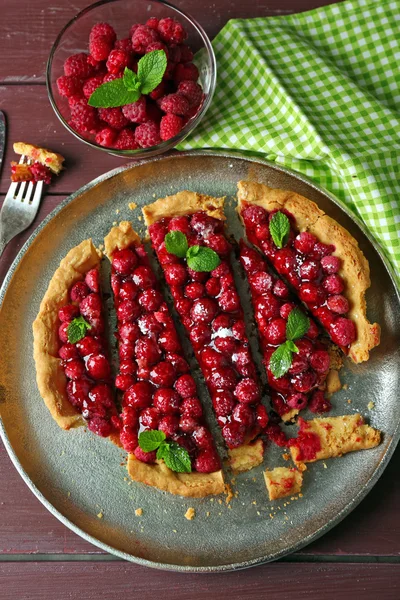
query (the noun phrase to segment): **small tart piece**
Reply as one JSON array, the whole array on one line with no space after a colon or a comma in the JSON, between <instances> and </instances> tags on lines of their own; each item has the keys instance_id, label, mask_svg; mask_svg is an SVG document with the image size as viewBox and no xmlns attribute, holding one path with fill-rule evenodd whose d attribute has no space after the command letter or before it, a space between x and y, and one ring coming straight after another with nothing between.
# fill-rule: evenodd
<instances>
[{"instance_id":1,"label":"small tart piece","mask_svg":"<svg viewBox=\"0 0 400 600\"><path fill-rule=\"evenodd\" d=\"M40 306L39 313L33 324L34 348L38 388L55 421L64 429L85 425L92 431L103 437L110 436L117 443L119 421L113 399L109 364L106 354L106 346L103 336L104 329L99 284L99 268L101 253L97 251L90 238L69 251L54 274ZM69 343L67 331L70 321L82 315L90 326L85 337L76 343Z\"/></svg>"},{"instance_id":2,"label":"small tart piece","mask_svg":"<svg viewBox=\"0 0 400 600\"><path fill-rule=\"evenodd\" d=\"M301 472L294 468L282 467L277 467L272 470L266 470L264 473L264 477L270 501L297 494L301 491L303 478Z\"/></svg>"},{"instance_id":3,"label":"small tart piece","mask_svg":"<svg viewBox=\"0 0 400 600\"><path fill-rule=\"evenodd\" d=\"M258 438L257 440L229 450L229 465L234 474L251 470L263 462L264 446L262 439Z\"/></svg>"},{"instance_id":4,"label":"small tart piece","mask_svg":"<svg viewBox=\"0 0 400 600\"><path fill-rule=\"evenodd\" d=\"M138 236L129 222L124 221L112 229L105 239L105 251L111 262L111 280L117 317L120 362L115 384L122 394L122 429L120 435L122 445L128 453L128 471L132 479L178 495L199 497L224 492L224 485L220 462L211 434L203 417L203 410L197 395L196 385L191 375L168 307L160 291L146 252ZM179 444L189 452L192 465L192 473L176 473L167 468L163 461L156 461L156 452L144 453L138 445L138 436L143 430L158 430L165 432L166 438Z\"/></svg>"},{"instance_id":5,"label":"small tart piece","mask_svg":"<svg viewBox=\"0 0 400 600\"><path fill-rule=\"evenodd\" d=\"M286 284L276 277L269 268L266 261L257 251L245 244L242 239L240 243L240 261L245 272L250 289L255 318L258 328L260 347L264 357L264 363L271 392L271 400L273 408L281 417L283 421L289 421L303 409L307 407L314 413L328 412L332 406L324 394L324 390L331 363L327 340L323 339L315 322L311 318L308 332L294 342L300 352L292 354L292 364L287 373L277 379L273 374L270 367L271 357L277 348L286 341L286 331L287 321L292 310L300 304L290 293Z\"/></svg>"},{"instance_id":6,"label":"small tart piece","mask_svg":"<svg viewBox=\"0 0 400 600\"><path fill-rule=\"evenodd\" d=\"M243 311L237 291L229 258L231 246L224 234L223 198L215 198L183 190L178 194L161 199L143 209L145 221L149 228L150 237L175 303L175 307L188 334L211 396L216 417L226 443L229 449L239 448L253 440L267 424L268 418L265 408L260 402L261 396L254 362L251 355L243 318ZM188 268L186 258L180 258L166 251L165 237L169 231L180 231L186 236L189 246L199 245L210 248L216 252L220 260L219 266L210 272L198 272Z\"/></svg>"},{"instance_id":7,"label":"small tart piece","mask_svg":"<svg viewBox=\"0 0 400 600\"><path fill-rule=\"evenodd\" d=\"M284 276L298 293L300 298L326 329L334 342L357 363L368 360L370 350L380 343L380 326L376 323L372 324L367 320L365 294L370 284L369 264L355 240L348 231L327 215L312 201L293 192L271 188L262 184L241 180L238 184L238 210L245 226L248 239L263 251L280 275ZM270 234L268 224L272 214L279 211L288 216L290 223L290 234L286 245L280 250L274 243Z\"/></svg>"},{"instance_id":8,"label":"small tart piece","mask_svg":"<svg viewBox=\"0 0 400 600\"><path fill-rule=\"evenodd\" d=\"M14 152L20 155L24 155L33 160L38 162L43 165L48 167L52 172L58 175L63 167L64 158L62 155L55 153L50 150L36 146L35 145L23 142L16 142L13 146Z\"/></svg>"},{"instance_id":9,"label":"small tart piece","mask_svg":"<svg viewBox=\"0 0 400 600\"><path fill-rule=\"evenodd\" d=\"M381 438L381 432L364 423L364 418L359 414L322 418L318 418L308 421L299 418L300 427L298 437L291 440L290 452L293 460L297 465L318 460L341 456L349 452L372 448L380 444Z\"/></svg>"}]
</instances>

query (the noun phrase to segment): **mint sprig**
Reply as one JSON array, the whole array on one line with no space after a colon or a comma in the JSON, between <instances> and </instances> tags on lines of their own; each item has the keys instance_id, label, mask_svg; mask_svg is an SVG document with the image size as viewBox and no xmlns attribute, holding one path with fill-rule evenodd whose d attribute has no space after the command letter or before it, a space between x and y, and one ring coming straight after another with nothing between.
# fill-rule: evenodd
<instances>
[{"instance_id":1,"label":"mint sprig","mask_svg":"<svg viewBox=\"0 0 400 600\"><path fill-rule=\"evenodd\" d=\"M145 452L149 452L157 450L156 458L159 460L163 459L167 467L176 472L180 472L191 473L191 462L189 454L187 450L175 442L171 441L166 441L166 437L164 432L157 430L148 430L140 433L138 440L140 448Z\"/></svg>"},{"instance_id":2,"label":"mint sprig","mask_svg":"<svg viewBox=\"0 0 400 600\"><path fill-rule=\"evenodd\" d=\"M67 335L69 343L74 344L76 343L85 337L87 330L91 330L91 325L86 321L82 315L72 320L69 324L67 328Z\"/></svg>"},{"instance_id":3,"label":"mint sprig","mask_svg":"<svg viewBox=\"0 0 400 600\"><path fill-rule=\"evenodd\" d=\"M290 223L288 218L283 212L277 211L272 217L269 223L269 228L271 236L275 244L279 249L286 245L289 237L290 229Z\"/></svg>"},{"instance_id":4,"label":"mint sprig","mask_svg":"<svg viewBox=\"0 0 400 600\"><path fill-rule=\"evenodd\" d=\"M209 272L215 269L220 263L220 259L217 253L210 248L203 246L196 245L189 247L187 240L186 235L180 231L173 231L166 234L165 239L165 246L168 252L177 256L180 258L186 258L188 267L197 272Z\"/></svg>"},{"instance_id":5,"label":"mint sprig","mask_svg":"<svg viewBox=\"0 0 400 600\"><path fill-rule=\"evenodd\" d=\"M88 101L88 105L98 108L108 108L117 107L136 102L142 94L148 94L158 86L162 80L167 66L167 58L164 50L155 50L145 55L139 60L137 73L128 68L125 68L123 77L102 84L92 93Z\"/></svg>"},{"instance_id":6,"label":"mint sprig","mask_svg":"<svg viewBox=\"0 0 400 600\"><path fill-rule=\"evenodd\" d=\"M274 351L270 358L270 369L275 378L279 378L286 374L286 372L290 369L293 359L293 353L298 353L299 351L293 340L303 337L309 329L310 325L310 319L304 314L302 310L298 308L294 308L289 314L286 326L286 334L287 340Z\"/></svg>"}]
</instances>

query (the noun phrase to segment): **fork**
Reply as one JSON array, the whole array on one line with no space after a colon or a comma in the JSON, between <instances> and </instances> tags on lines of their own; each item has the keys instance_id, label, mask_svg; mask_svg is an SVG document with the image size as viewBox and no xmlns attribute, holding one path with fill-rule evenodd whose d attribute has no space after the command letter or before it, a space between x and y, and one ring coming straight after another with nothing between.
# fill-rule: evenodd
<instances>
[{"instance_id":1,"label":"fork","mask_svg":"<svg viewBox=\"0 0 400 600\"><path fill-rule=\"evenodd\" d=\"M30 182L13 182L10 186L5 198L0 214L0 257L11 239L23 231L31 225L38 211L43 189L43 180L36 183ZM25 163L25 155L22 155L19 164ZM31 165L31 161L27 160L26 163Z\"/></svg>"}]
</instances>

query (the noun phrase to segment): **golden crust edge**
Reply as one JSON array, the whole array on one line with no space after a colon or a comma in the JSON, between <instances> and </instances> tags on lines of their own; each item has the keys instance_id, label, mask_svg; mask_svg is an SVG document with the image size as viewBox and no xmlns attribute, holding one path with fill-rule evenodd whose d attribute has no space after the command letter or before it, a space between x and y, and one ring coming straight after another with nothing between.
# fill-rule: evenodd
<instances>
[{"instance_id":1,"label":"golden crust edge","mask_svg":"<svg viewBox=\"0 0 400 600\"><path fill-rule=\"evenodd\" d=\"M300 231L306 230L316 235L321 242L328 244L334 244L336 248L334 255L342 258L342 267L339 273L346 283L346 293L351 305L349 316L357 325L357 340L350 346L349 354L355 364L369 360L369 351L378 345L380 341L380 326L376 323L371 324L366 317L366 309L365 292L370 286L370 277L369 264L354 237L343 227L333 219L327 215L312 201L294 192L272 188L260 183L245 181L238 181L238 214L246 203L259 205L269 211L278 208L285 208L294 214Z\"/></svg>"},{"instance_id":2,"label":"golden crust edge","mask_svg":"<svg viewBox=\"0 0 400 600\"><path fill-rule=\"evenodd\" d=\"M249 471L263 462L264 444L261 438L259 438L254 441L241 445L240 447L228 450L228 457L227 464L231 469L234 474Z\"/></svg>"},{"instance_id":3,"label":"golden crust edge","mask_svg":"<svg viewBox=\"0 0 400 600\"><path fill-rule=\"evenodd\" d=\"M39 391L53 418L61 428L68 429L86 424L85 420L69 401L65 390L66 386L66 380L64 372L61 366L61 361L58 357L58 309L68 302L68 289L76 282L83 279L85 273L100 263L101 255L94 246L90 238L71 249L55 271L40 305L39 312L33 324L33 347L36 370L36 378Z\"/></svg>"},{"instance_id":4,"label":"golden crust edge","mask_svg":"<svg viewBox=\"0 0 400 600\"><path fill-rule=\"evenodd\" d=\"M105 254L111 261L111 255L117 250L121 250L126 248L133 244L138 246L141 242L141 240L129 221L121 221L119 225L113 227L104 239Z\"/></svg>"},{"instance_id":5,"label":"golden crust edge","mask_svg":"<svg viewBox=\"0 0 400 600\"><path fill-rule=\"evenodd\" d=\"M149 226L163 218L168 217L182 216L200 211L205 212L210 216L220 220L226 220L223 209L224 205L225 197L217 198L185 190L158 200L146 206L142 210L146 225Z\"/></svg>"}]
</instances>

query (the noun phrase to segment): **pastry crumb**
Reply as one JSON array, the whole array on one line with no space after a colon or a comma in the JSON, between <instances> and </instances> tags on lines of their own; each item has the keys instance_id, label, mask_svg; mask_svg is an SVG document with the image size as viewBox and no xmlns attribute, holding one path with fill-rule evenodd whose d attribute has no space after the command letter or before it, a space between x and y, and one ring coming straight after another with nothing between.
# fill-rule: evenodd
<instances>
[{"instance_id":1,"label":"pastry crumb","mask_svg":"<svg viewBox=\"0 0 400 600\"><path fill-rule=\"evenodd\" d=\"M117 221L113 221L112 225L115 226L119 225L118 224Z\"/></svg>"},{"instance_id":2,"label":"pastry crumb","mask_svg":"<svg viewBox=\"0 0 400 600\"><path fill-rule=\"evenodd\" d=\"M142 516L143 514L143 510L142 508L139 508L135 509L135 515L138 516Z\"/></svg>"},{"instance_id":3,"label":"pastry crumb","mask_svg":"<svg viewBox=\"0 0 400 600\"><path fill-rule=\"evenodd\" d=\"M97 515L97 518L102 519L104 515L103 516L103 512L99 512Z\"/></svg>"},{"instance_id":4,"label":"pastry crumb","mask_svg":"<svg viewBox=\"0 0 400 600\"><path fill-rule=\"evenodd\" d=\"M128 205L129 209L133 211L133 210L137 208L137 204L134 202L130 202Z\"/></svg>"},{"instance_id":5,"label":"pastry crumb","mask_svg":"<svg viewBox=\"0 0 400 600\"><path fill-rule=\"evenodd\" d=\"M324 469L327 469L328 467L326 463L324 461L323 464Z\"/></svg>"},{"instance_id":6,"label":"pastry crumb","mask_svg":"<svg viewBox=\"0 0 400 600\"><path fill-rule=\"evenodd\" d=\"M218 499L218 502L221 506L222 504L222 500L220 499Z\"/></svg>"},{"instance_id":7,"label":"pastry crumb","mask_svg":"<svg viewBox=\"0 0 400 600\"><path fill-rule=\"evenodd\" d=\"M345 383L344 385L343 383L342 389L347 390L349 387L347 383Z\"/></svg>"},{"instance_id":8,"label":"pastry crumb","mask_svg":"<svg viewBox=\"0 0 400 600\"><path fill-rule=\"evenodd\" d=\"M116 209L115 213L118 214L120 213L120 209Z\"/></svg>"},{"instance_id":9,"label":"pastry crumb","mask_svg":"<svg viewBox=\"0 0 400 600\"><path fill-rule=\"evenodd\" d=\"M283 455L282 453L282 457L285 461L289 461L291 457L289 453L284 453Z\"/></svg>"},{"instance_id":10,"label":"pastry crumb","mask_svg":"<svg viewBox=\"0 0 400 600\"><path fill-rule=\"evenodd\" d=\"M349 398L347 401L348 404L351 404L352 402L351 398L350 400Z\"/></svg>"},{"instance_id":11,"label":"pastry crumb","mask_svg":"<svg viewBox=\"0 0 400 600\"><path fill-rule=\"evenodd\" d=\"M152 196L154 199L156 196L156 195L154 192Z\"/></svg>"},{"instance_id":12,"label":"pastry crumb","mask_svg":"<svg viewBox=\"0 0 400 600\"><path fill-rule=\"evenodd\" d=\"M226 504L230 504L229 503L234 496L234 495L231 488L229 484L226 484L225 489L225 491L227 495L225 500Z\"/></svg>"},{"instance_id":13,"label":"pastry crumb","mask_svg":"<svg viewBox=\"0 0 400 600\"><path fill-rule=\"evenodd\" d=\"M209 517L211 513L208 511L206 513L206 517Z\"/></svg>"},{"instance_id":14,"label":"pastry crumb","mask_svg":"<svg viewBox=\"0 0 400 600\"><path fill-rule=\"evenodd\" d=\"M252 504L255 505L258 503L254 500L253 502L252 500Z\"/></svg>"},{"instance_id":15,"label":"pastry crumb","mask_svg":"<svg viewBox=\"0 0 400 600\"><path fill-rule=\"evenodd\" d=\"M368 409L371 410L375 407L375 403L372 401L370 401L367 406Z\"/></svg>"},{"instance_id":16,"label":"pastry crumb","mask_svg":"<svg viewBox=\"0 0 400 600\"><path fill-rule=\"evenodd\" d=\"M303 494L301 493L299 493L299 497L302 498L303 496Z\"/></svg>"},{"instance_id":17,"label":"pastry crumb","mask_svg":"<svg viewBox=\"0 0 400 600\"><path fill-rule=\"evenodd\" d=\"M187 520L193 520L196 514L195 510L193 507L189 507L184 515Z\"/></svg>"},{"instance_id":18,"label":"pastry crumb","mask_svg":"<svg viewBox=\"0 0 400 600\"><path fill-rule=\"evenodd\" d=\"M260 511L257 511L257 515L260 516L261 515Z\"/></svg>"},{"instance_id":19,"label":"pastry crumb","mask_svg":"<svg viewBox=\"0 0 400 600\"><path fill-rule=\"evenodd\" d=\"M71 493L69 490L67 493L67 494L68 499L71 495Z\"/></svg>"},{"instance_id":20,"label":"pastry crumb","mask_svg":"<svg viewBox=\"0 0 400 600\"><path fill-rule=\"evenodd\" d=\"M142 216L140 215L137 217L139 221L142 221Z\"/></svg>"}]
</instances>

